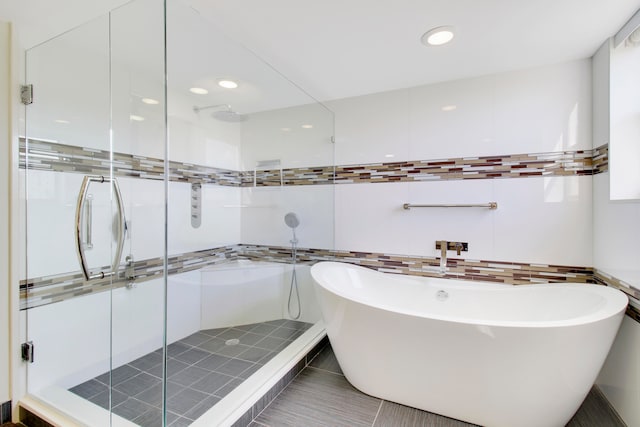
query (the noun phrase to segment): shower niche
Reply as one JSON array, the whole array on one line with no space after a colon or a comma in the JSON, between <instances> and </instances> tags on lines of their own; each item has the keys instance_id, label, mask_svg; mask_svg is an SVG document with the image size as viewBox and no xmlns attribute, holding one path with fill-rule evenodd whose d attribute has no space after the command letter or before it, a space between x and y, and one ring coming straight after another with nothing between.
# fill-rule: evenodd
<instances>
[{"instance_id":1,"label":"shower niche","mask_svg":"<svg viewBox=\"0 0 640 427\"><path fill-rule=\"evenodd\" d=\"M24 404L44 414L53 406L72 422L91 425L232 425L259 397L255 390L278 383L278 372L295 364L324 334L309 272L315 253L333 249L333 187L330 179L315 180L310 169L333 170L333 114L267 64L217 30L207 14L189 1L136 0L26 51L25 81L34 86L35 101L24 108L20 186L23 198L20 224L23 244L21 288L21 331L24 342L33 341L36 358L24 366ZM278 167L255 168L262 159L279 158ZM237 88L221 87L221 80L235 80ZM144 33L135 30L141 21L146 23Z\"/></svg>"}]
</instances>

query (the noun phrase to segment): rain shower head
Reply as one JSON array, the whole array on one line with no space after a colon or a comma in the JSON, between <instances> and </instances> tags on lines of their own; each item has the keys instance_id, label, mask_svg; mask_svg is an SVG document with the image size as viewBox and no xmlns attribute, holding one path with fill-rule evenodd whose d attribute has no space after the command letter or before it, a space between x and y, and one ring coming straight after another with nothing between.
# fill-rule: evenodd
<instances>
[{"instance_id":1,"label":"rain shower head","mask_svg":"<svg viewBox=\"0 0 640 427\"><path fill-rule=\"evenodd\" d=\"M227 122L243 122L248 120L248 116L239 113L231 110L223 110L212 113L212 117L219 120Z\"/></svg>"},{"instance_id":2,"label":"rain shower head","mask_svg":"<svg viewBox=\"0 0 640 427\"><path fill-rule=\"evenodd\" d=\"M294 229L299 226L300 222L298 217L296 213L292 212L290 212L285 215L284 220L286 225L291 228Z\"/></svg>"},{"instance_id":3,"label":"rain shower head","mask_svg":"<svg viewBox=\"0 0 640 427\"><path fill-rule=\"evenodd\" d=\"M248 120L248 116L237 112L233 111L232 107L228 104L218 104L216 105L201 107L194 106L193 109L196 113L206 109L212 109L216 108L221 110L215 111L212 113L212 117L216 119L221 121L237 123L238 122L243 122Z\"/></svg>"}]
</instances>

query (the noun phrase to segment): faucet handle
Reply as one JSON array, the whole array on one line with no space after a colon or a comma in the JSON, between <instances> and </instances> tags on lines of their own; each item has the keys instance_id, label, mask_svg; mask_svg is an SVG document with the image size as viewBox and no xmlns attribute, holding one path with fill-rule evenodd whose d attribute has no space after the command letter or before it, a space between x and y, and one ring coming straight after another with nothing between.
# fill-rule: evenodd
<instances>
[{"instance_id":1,"label":"faucet handle","mask_svg":"<svg viewBox=\"0 0 640 427\"><path fill-rule=\"evenodd\" d=\"M455 248L458 256L460 256L462 249L463 251L463 246L461 242L455 242Z\"/></svg>"},{"instance_id":2,"label":"faucet handle","mask_svg":"<svg viewBox=\"0 0 640 427\"><path fill-rule=\"evenodd\" d=\"M443 241L436 241L436 249L439 250L446 251L450 250L452 251L456 251L457 255L460 256L462 252L468 252L468 242L452 242L441 240Z\"/></svg>"}]
</instances>

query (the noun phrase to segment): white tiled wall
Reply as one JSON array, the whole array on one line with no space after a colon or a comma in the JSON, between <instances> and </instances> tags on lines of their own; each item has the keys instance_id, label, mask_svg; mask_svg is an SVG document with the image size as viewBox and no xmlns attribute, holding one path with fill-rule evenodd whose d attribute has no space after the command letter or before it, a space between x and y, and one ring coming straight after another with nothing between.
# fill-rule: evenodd
<instances>
[{"instance_id":1,"label":"white tiled wall","mask_svg":"<svg viewBox=\"0 0 640 427\"><path fill-rule=\"evenodd\" d=\"M640 426L640 412L637 407L640 399L640 324L632 319L625 317L605 364L597 380L597 384L628 426Z\"/></svg>"},{"instance_id":2,"label":"white tiled wall","mask_svg":"<svg viewBox=\"0 0 640 427\"><path fill-rule=\"evenodd\" d=\"M34 363L29 365L28 386L29 393L37 393L48 386L70 387L108 371L111 365L116 367L161 347L163 342L164 282L161 278L138 284L134 289L120 288L111 292L104 292L67 300L60 303L37 307L28 311L28 339L37 343L37 355ZM169 319L167 337L169 343L200 330L200 273L195 271L173 276L168 280L168 300L167 315Z\"/></svg>"},{"instance_id":3,"label":"white tiled wall","mask_svg":"<svg viewBox=\"0 0 640 427\"><path fill-rule=\"evenodd\" d=\"M444 83L333 101L328 104L336 113L336 164L351 164L465 157L587 149L591 149L591 69L589 60L580 60L545 67ZM470 243L466 258L586 266L591 266L591 177L536 178L377 184L336 184L336 249L436 256L435 240L465 241ZM403 212L402 203L486 203L491 201L498 202L499 210L418 209Z\"/></svg>"},{"instance_id":4,"label":"white tiled wall","mask_svg":"<svg viewBox=\"0 0 640 427\"><path fill-rule=\"evenodd\" d=\"M256 170L257 162L271 160L279 160L281 168L291 168L313 166L329 166L333 164L333 145L331 141L333 134L333 114L320 104L315 103L288 108L250 114L246 122L242 123L242 158L241 169L248 171Z\"/></svg>"},{"instance_id":5,"label":"white tiled wall","mask_svg":"<svg viewBox=\"0 0 640 427\"><path fill-rule=\"evenodd\" d=\"M640 237L640 202L631 200L621 201L610 200L610 186L611 172L593 176L593 267L640 288L640 248L637 244ZM640 412L637 407L640 399L640 324L626 317L597 381L600 388L619 414L629 426L640 425ZM612 74L610 72L610 55L611 41L607 40L593 57L594 147L611 142L610 98L609 98ZM610 171L618 166L613 161L610 165Z\"/></svg>"},{"instance_id":6,"label":"white tiled wall","mask_svg":"<svg viewBox=\"0 0 640 427\"><path fill-rule=\"evenodd\" d=\"M241 243L250 244L289 246L292 238L292 231L284 222L285 215L290 212L296 213L300 223L296 230L296 234L299 246L309 248L333 248L333 217L334 205L333 186L328 185L310 186L302 186L242 188L242 209L235 209L236 215L239 211L242 223L241 230Z\"/></svg>"},{"instance_id":7,"label":"white tiled wall","mask_svg":"<svg viewBox=\"0 0 640 427\"><path fill-rule=\"evenodd\" d=\"M29 202L27 206L28 243L27 248L29 277L38 277L79 271L74 230L76 204L83 174L40 171L29 171ZM171 182L169 188L168 234L169 238L169 255L233 244L240 242L240 217L237 212L241 196L239 188L226 187L207 184L202 187L202 223L197 229L191 226L190 209L191 184ZM125 214L129 227L121 262L126 255L133 254L135 260L162 257L164 250L164 183L160 181L132 178L118 178L125 207ZM110 224L105 227L98 226L100 207L96 205L94 209L94 224L93 231L94 249L86 251L87 256L95 258L94 253L103 241L111 241ZM109 259L107 254L99 259Z\"/></svg>"}]
</instances>

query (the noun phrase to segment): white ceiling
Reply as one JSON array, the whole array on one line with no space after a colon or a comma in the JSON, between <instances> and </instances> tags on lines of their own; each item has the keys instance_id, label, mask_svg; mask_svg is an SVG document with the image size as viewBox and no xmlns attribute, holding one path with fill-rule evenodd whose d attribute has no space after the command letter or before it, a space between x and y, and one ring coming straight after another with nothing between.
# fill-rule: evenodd
<instances>
[{"instance_id":1,"label":"white ceiling","mask_svg":"<svg viewBox=\"0 0 640 427\"><path fill-rule=\"evenodd\" d=\"M319 100L334 99L542 65L591 56L606 38L613 35L640 7L640 0L312 0L187 0L194 8L226 34L251 50ZM29 47L126 2L121 0L0 0L0 19L16 22L24 46ZM427 48L420 43L420 36L429 29L440 25L454 25L457 31L456 37L450 45Z\"/></svg>"}]
</instances>

